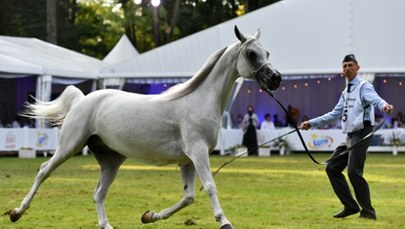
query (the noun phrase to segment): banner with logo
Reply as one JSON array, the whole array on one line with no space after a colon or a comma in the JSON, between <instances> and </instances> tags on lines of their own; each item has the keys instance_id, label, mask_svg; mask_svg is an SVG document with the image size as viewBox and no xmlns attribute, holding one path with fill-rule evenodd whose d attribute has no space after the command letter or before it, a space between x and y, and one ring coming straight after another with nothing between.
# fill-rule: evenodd
<instances>
[{"instance_id":1,"label":"banner with logo","mask_svg":"<svg viewBox=\"0 0 405 229\"><path fill-rule=\"evenodd\" d=\"M0 151L17 151L22 148L31 148L37 150L55 150L57 145L59 133L59 128L47 129L42 129L20 128L0 128Z\"/></svg>"},{"instance_id":2,"label":"banner with logo","mask_svg":"<svg viewBox=\"0 0 405 229\"><path fill-rule=\"evenodd\" d=\"M346 140L346 135L342 133L341 129L330 129L328 130L315 130L301 131L301 133L307 146L309 150L314 151L334 151L336 147ZM292 150L303 151L304 149L300 140L297 134L293 132L293 134L288 135L287 140L288 144L290 145Z\"/></svg>"}]
</instances>

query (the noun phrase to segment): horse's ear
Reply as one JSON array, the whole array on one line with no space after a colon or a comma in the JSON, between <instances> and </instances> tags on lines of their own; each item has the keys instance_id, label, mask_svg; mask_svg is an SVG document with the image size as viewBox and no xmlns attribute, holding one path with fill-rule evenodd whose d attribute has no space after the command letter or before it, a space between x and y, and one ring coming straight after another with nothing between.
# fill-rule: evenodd
<instances>
[{"instance_id":1,"label":"horse's ear","mask_svg":"<svg viewBox=\"0 0 405 229\"><path fill-rule=\"evenodd\" d=\"M258 40L259 39L261 35L261 31L260 28L258 28L256 33L255 34L255 39Z\"/></svg>"},{"instance_id":2,"label":"horse's ear","mask_svg":"<svg viewBox=\"0 0 405 229\"><path fill-rule=\"evenodd\" d=\"M235 24L234 31L236 36L242 43L246 41L247 39L239 30Z\"/></svg>"}]
</instances>

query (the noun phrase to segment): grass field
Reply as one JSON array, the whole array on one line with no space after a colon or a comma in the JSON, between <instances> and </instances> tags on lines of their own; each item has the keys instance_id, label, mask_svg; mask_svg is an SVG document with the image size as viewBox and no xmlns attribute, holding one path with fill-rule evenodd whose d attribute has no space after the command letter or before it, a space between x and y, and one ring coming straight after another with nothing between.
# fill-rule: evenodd
<instances>
[{"instance_id":1,"label":"grass field","mask_svg":"<svg viewBox=\"0 0 405 229\"><path fill-rule=\"evenodd\" d=\"M301 228L405 228L405 155L373 154L368 155L365 175L369 182L373 204L377 212L378 221L359 219L357 215L342 219L335 219L331 216L342 208L332 190L325 174L323 166L315 165L303 153L283 157L277 156L266 158L253 157L241 158L223 169L215 178L221 203L227 217L237 229ZM92 192L98 180L98 165L93 157L76 156L58 168L40 188L30 207L22 218L17 223L10 223L7 211L18 205L30 188L39 166L47 158L23 159L8 157L0 158L0 228L42 229L47 228L97 228L97 219L92 197ZM130 159L125 162L109 192L106 202L107 212L111 225L118 229L136 228L153 229L174 229L178 228L213 229L219 226L214 219L210 202L205 192L196 192L196 202L167 220L145 225L140 222L141 215L148 209L159 211L177 202L183 196L179 170L176 166L157 167L141 164ZM210 163L214 171L230 157L213 156ZM318 160L325 160L328 154L315 155ZM192 220L195 225L185 225L186 220ZM196 185L197 191L200 186L199 180Z\"/></svg>"}]
</instances>

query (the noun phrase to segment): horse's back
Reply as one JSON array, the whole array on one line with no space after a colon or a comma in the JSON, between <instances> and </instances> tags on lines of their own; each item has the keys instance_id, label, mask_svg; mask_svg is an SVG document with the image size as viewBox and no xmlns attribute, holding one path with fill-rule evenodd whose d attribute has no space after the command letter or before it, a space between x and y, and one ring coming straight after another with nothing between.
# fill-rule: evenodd
<instances>
[{"instance_id":1,"label":"horse's back","mask_svg":"<svg viewBox=\"0 0 405 229\"><path fill-rule=\"evenodd\" d=\"M188 160L183 151L182 138L180 131L180 118L173 114L174 105L166 101L156 100L156 96L150 95L144 95L113 90L101 90L89 94L78 103L69 113L62 127L62 133L69 135L80 135L81 138L87 140L96 135L100 142L111 149L125 156L135 158L153 164L163 164L183 162Z\"/></svg>"}]
</instances>

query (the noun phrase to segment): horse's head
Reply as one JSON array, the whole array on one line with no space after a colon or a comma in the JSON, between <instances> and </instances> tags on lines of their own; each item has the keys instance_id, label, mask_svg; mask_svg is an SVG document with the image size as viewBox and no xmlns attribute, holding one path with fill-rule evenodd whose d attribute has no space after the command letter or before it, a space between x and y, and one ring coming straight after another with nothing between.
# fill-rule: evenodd
<instances>
[{"instance_id":1,"label":"horse's head","mask_svg":"<svg viewBox=\"0 0 405 229\"><path fill-rule=\"evenodd\" d=\"M260 30L258 30L253 38L249 38L244 35L238 30L237 26L235 26L235 35L241 42L237 63L237 68L238 72L242 77L250 79L255 79L259 84L262 89L268 92L273 91L280 87L281 81L281 74L268 62L269 52L260 44L258 40L260 36Z\"/></svg>"}]
</instances>

